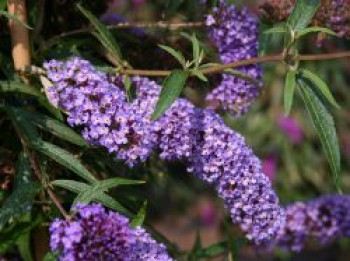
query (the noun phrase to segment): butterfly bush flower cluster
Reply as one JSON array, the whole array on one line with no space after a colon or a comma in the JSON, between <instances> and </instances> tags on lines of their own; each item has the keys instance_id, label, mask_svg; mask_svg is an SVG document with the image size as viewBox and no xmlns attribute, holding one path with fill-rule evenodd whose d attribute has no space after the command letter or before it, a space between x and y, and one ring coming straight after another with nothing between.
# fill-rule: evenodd
<instances>
[{"instance_id":1,"label":"butterfly bush flower cluster","mask_svg":"<svg viewBox=\"0 0 350 261\"><path fill-rule=\"evenodd\" d=\"M121 159L131 166L146 160L152 152L158 152L162 159L171 161L176 160L182 160L187 166L189 171L214 187L230 212L233 222L239 224L241 228L254 243L258 244L272 239L283 224L284 220L283 211L267 177L263 174L260 162L249 147L245 143L244 138L226 126L221 118L212 109L201 109L197 108L185 99L179 99L156 121L150 120L152 114L160 92L161 87L149 79L140 77L131 77L132 87L136 93L136 97L128 103L122 81L118 78L112 77L97 71L87 62L79 58L73 58L65 62L51 61L45 64L48 76L54 85L47 90L49 99L69 114L68 121L72 126L80 126L84 136L90 143L106 147L110 153L114 153L117 159ZM67 76L57 78L56 74L61 74Z\"/></svg>"},{"instance_id":2,"label":"butterfly bush flower cluster","mask_svg":"<svg viewBox=\"0 0 350 261\"><path fill-rule=\"evenodd\" d=\"M319 244L324 245L331 243L333 241L342 237L350 237L350 196L338 195L326 195L309 202L297 202L290 205L285 208L286 218L286 222L285 226L281 228L274 244L291 251L300 251L305 247L307 242L312 241L318 242Z\"/></svg>"},{"instance_id":3,"label":"butterfly bush flower cluster","mask_svg":"<svg viewBox=\"0 0 350 261\"><path fill-rule=\"evenodd\" d=\"M96 203L89 205L81 204L75 205L74 214L71 221L58 219L52 222L50 226L50 246L53 251L60 251L60 261L80 261L95 260L114 261L118 260L129 261L143 260L152 261L169 261L173 260L167 253L164 245L158 243L141 227L132 228L127 218L115 212L105 210L101 205Z\"/></svg>"},{"instance_id":4,"label":"butterfly bush flower cluster","mask_svg":"<svg viewBox=\"0 0 350 261\"><path fill-rule=\"evenodd\" d=\"M229 5L224 1L220 1L220 6L213 9L212 13L206 17L206 24L208 28L208 33L209 37L218 50L219 57L222 63L230 63L258 56L258 19L245 8L239 10L233 5ZM255 80L257 84L254 84L236 76L229 74L223 74L222 79L218 86L209 93L206 98L208 105L212 108L227 111L234 116L238 116L244 114L253 102L259 92L260 87L257 87L262 76L262 68L258 65L247 65L238 68L239 71Z\"/></svg>"}]
</instances>

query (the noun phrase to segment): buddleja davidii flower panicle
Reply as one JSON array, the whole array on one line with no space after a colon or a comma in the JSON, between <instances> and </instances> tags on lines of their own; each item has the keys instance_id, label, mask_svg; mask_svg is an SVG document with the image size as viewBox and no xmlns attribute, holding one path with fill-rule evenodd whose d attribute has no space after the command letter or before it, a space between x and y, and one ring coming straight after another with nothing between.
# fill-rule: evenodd
<instances>
[{"instance_id":1,"label":"buddleja davidii flower panicle","mask_svg":"<svg viewBox=\"0 0 350 261\"><path fill-rule=\"evenodd\" d=\"M206 22L209 38L217 49L221 63L230 63L259 56L258 55L258 21L256 17L245 8L239 10L233 5L226 4L226 1L220 1L220 5L212 10L211 14L207 15ZM220 109L228 112L234 116L239 116L245 113L252 104L260 91L260 87L234 75L227 74L223 74L221 82L207 95L206 99L209 106L214 109ZM240 72L249 76L259 82L262 76L262 68L258 65L247 65L237 68Z\"/></svg>"},{"instance_id":2,"label":"buddleja davidii flower panicle","mask_svg":"<svg viewBox=\"0 0 350 261\"><path fill-rule=\"evenodd\" d=\"M165 245L156 242L143 228L138 227L132 228L128 219L118 213L106 210L99 204L94 203L89 205L81 204L77 204L74 209L74 214L71 221L58 219L52 222L50 226L50 246L52 251L59 251L60 254L59 261L94 261L98 260L109 261L136 261L140 260L151 261L167 261L174 260L167 254Z\"/></svg>"},{"instance_id":3,"label":"buddleja davidii flower panicle","mask_svg":"<svg viewBox=\"0 0 350 261\"><path fill-rule=\"evenodd\" d=\"M298 252L304 249L309 241L313 241L322 245L326 245L334 241L343 237L350 237L350 196L344 195L327 195L308 202L297 202L291 204L285 208L286 216L286 222L285 226L281 228L274 244L288 250Z\"/></svg>"},{"instance_id":4,"label":"buddleja davidii flower panicle","mask_svg":"<svg viewBox=\"0 0 350 261\"><path fill-rule=\"evenodd\" d=\"M83 126L82 136L92 144L106 147L110 153L114 153L120 159L125 160L128 165L132 166L138 162L146 160L153 150L155 145L156 137L152 131L149 118L151 112L148 108L157 101L144 98L159 92L159 88L153 82L149 81L145 78L134 78L133 84L139 93L139 98L130 103L127 102L127 98L124 91L124 86L120 78L115 77L111 77L106 74L99 72L88 62L76 57L65 62L61 62L53 60L44 64L45 69L47 70L49 79L52 81L54 86L49 87L47 91L49 100L55 105L68 112L68 123L72 126ZM147 87L150 94L144 94Z\"/></svg>"},{"instance_id":5,"label":"buddleja davidii flower panicle","mask_svg":"<svg viewBox=\"0 0 350 261\"><path fill-rule=\"evenodd\" d=\"M284 216L268 179L262 172L260 162L246 145L244 138L226 126L221 118L213 111L209 109L199 109L185 99L179 99L156 121L150 121L161 87L147 78L135 77L131 79L137 96L131 102L127 102L122 83L118 79L110 80L108 76L97 72L89 64L90 68L86 73L99 75L101 81L94 82L94 87L102 91L95 96L91 96L93 92L85 93L79 89L87 88L88 83L65 86L70 90L64 90L63 93L77 91L84 94L83 98L77 95L70 97L74 106L66 106L61 95L62 91L57 91L58 103L69 112L69 121L73 126L79 125L83 126L83 135L88 141L105 147L119 159L125 160L130 166L146 160L152 152L159 152L160 157L165 160L180 160L187 164L189 172L193 173L206 182L214 186L220 196L224 200L226 208L230 211L233 222L239 224L242 229L253 242L257 244L267 241L275 236L279 228L283 224ZM106 106L102 99L120 103ZM78 83L74 74L70 82ZM51 79L51 71L47 74ZM86 102L90 106L83 106ZM75 101L78 96L79 102ZM95 114L98 119L94 120ZM70 60L65 63L69 65ZM114 111L110 112L111 107Z\"/></svg>"}]
</instances>

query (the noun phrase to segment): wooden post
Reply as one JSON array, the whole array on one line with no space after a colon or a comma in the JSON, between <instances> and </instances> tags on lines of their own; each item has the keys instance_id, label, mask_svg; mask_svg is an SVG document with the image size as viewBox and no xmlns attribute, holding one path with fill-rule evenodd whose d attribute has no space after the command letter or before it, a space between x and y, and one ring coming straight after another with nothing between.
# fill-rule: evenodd
<instances>
[{"instance_id":1,"label":"wooden post","mask_svg":"<svg viewBox=\"0 0 350 261\"><path fill-rule=\"evenodd\" d=\"M9 26L11 35L12 49L12 55L15 69L20 71L24 70L26 66L29 66L31 62L29 40L29 36L28 29L16 21L10 18L9 22ZM26 0L8 0L7 11L11 14L17 16L21 20L27 24L27 17Z\"/></svg>"}]
</instances>

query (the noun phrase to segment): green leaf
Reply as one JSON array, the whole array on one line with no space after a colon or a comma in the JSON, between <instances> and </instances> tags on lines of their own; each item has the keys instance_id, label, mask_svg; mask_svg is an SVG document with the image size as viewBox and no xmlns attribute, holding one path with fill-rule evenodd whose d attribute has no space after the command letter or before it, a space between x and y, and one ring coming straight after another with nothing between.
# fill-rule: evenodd
<instances>
[{"instance_id":1,"label":"green leaf","mask_svg":"<svg viewBox=\"0 0 350 261\"><path fill-rule=\"evenodd\" d=\"M263 32L265 34L271 34L282 33L286 33L287 31L286 26L284 25L280 25L276 26L272 28L268 29Z\"/></svg>"},{"instance_id":2,"label":"green leaf","mask_svg":"<svg viewBox=\"0 0 350 261\"><path fill-rule=\"evenodd\" d=\"M287 24L292 30L297 31L298 31L307 27L314 15L320 4L320 0L297 0L295 5L287 22Z\"/></svg>"},{"instance_id":3,"label":"green leaf","mask_svg":"<svg viewBox=\"0 0 350 261\"><path fill-rule=\"evenodd\" d=\"M34 148L49 157L53 160L69 169L85 180L92 183L98 180L94 177L94 176L79 160L74 157L74 155L67 151L53 144L44 141L34 146L36 147Z\"/></svg>"},{"instance_id":4,"label":"green leaf","mask_svg":"<svg viewBox=\"0 0 350 261\"><path fill-rule=\"evenodd\" d=\"M14 228L10 230L0 234L0 254L4 254L9 248L15 244L19 237L20 237L24 234L28 233L34 228L43 222L43 218L39 215L34 221L28 222L19 222Z\"/></svg>"},{"instance_id":5,"label":"green leaf","mask_svg":"<svg viewBox=\"0 0 350 261\"><path fill-rule=\"evenodd\" d=\"M41 139L37 130L33 123L29 121L28 120L23 112L24 111L17 108L8 106L7 105L6 110L12 121L15 127L19 132L23 134L24 138L29 144L33 145L37 144L41 142Z\"/></svg>"},{"instance_id":6,"label":"green leaf","mask_svg":"<svg viewBox=\"0 0 350 261\"><path fill-rule=\"evenodd\" d=\"M340 172L340 157L338 141L335 127L334 122L332 116L313 91L302 78L297 80L300 85L301 94L307 109L314 124L317 133L320 139L324 152L329 163L332 171L336 187L340 190L339 180Z\"/></svg>"},{"instance_id":7,"label":"green leaf","mask_svg":"<svg viewBox=\"0 0 350 261\"><path fill-rule=\"evenodd\" d=\"M298 31L297 36L297 37L301 37L310 33L323 33L335 36L337 36L337 34L333 31L327 28L314 26L315 27L309 27Z\"/></svg>"},{"instance_id":8,"label":"green leaf","mask_svg":"<svg viewBox=\"0 0 350 261\"><path fill-rule=\"evenodd\" d=\"M186 68L186 60L182 54L182 53L176 50L169 46L162 45L158 45L160 48L164 50L170 54L180 63L183 68Z\"/></svg>"},{"instance_id":9,"label":"green leaf","mask_svg":"<svg viewBox=\"0 0 350 261\"><path fill-rule=\"evenodd\" d=\"M83 193L91 188L91 185L90 185L72 180L56 180L50 183L52 184L52 185L60 187L68 190L77 194ZM126 209L118 202L110 196L101 192L99 194L95 194L93 199L92 200L100 203L107 207L120 212L129 216L131 215L129 211Z\"/></svg>"},{"instance_id":10,"label":"green leaf","mask_svg":"<svg viewBox=\"0 0 350 261\"><path fill-rule=\"evenodd\" d=\"M55 252L50 252L46 253L46 255L44 257L43 261L57 261L59 257L59 252L57 251L53 251Z\"/></svg>"},{"instance_id":11,"label":"green leaf","mask_svg":"<svg viewBox=\"0 0 350 261\"><path fill-rule=\"evenodd\" d=\"M89 145L83 138L69 127L61 122L57 120L42 114L33 112L25 111L23 111L26 115L29 120L39 127L50 132L51 133L56 136L72 143L79 146L88 147Z\"/></svg>"},{"instance_id":12,"label":"green leaf","mask_svg":"<svg viewBox=\"0 0 350 261\"><path fill-rule=\"evenodd\" d=\"M30 236L30 232L28 232L19 237L16 242L17 247L20 255L23 261L32 261L33 259L31 251L30 241L31 237Z\"/></svg>"},{"instance_id":13,"label":"green leaf","mask_svg":"<svg viewBox=\"0 0 350 261\"><path fill-rule=\"evenodd\" d=\"M227 243L225 242L221 242L216 244L215 244L202 249L202 250L197 253L196 256L199 258L209 258L224 254L226 251L227 253Z\"/></svg>"},{"instance_id":14,"label":"green leaf","mask_svg":"<svg viewBox=\"0 0 350 261\"><path fill-rule=\"evenodd\" d=\"M284 95L284 106L285 114L288 115L290 114L291 109L293 102L294 93L296 85L296 71L290 70L287 73L285 82Z\"/></svg>"},{"instance_id":15,"label":"green leaf","mask_svg":"<svg viewBox=\"0 0 350 261\"><path fill-rule=\"evenodd\" d=\"M20 82L14 81L0 81L0 92L14 92L21 93L29 95L42 99L44 98L44 95L37 90L38 89L28 87L28 86Z\"/></svg>"},{"instance_id":16,"label":"green leaf","mask_svg":"<svg viewBox=\"0 0 350 261\"><path fill-rule=\"evenodd\" d=\"M208 82L208 80L206 76L199 70L191 70L191 74L195 76L201 80L205 82Z\"/></svg>"},{"instance_id":17,"label":"green leaf","mask_svg":"<svg viewBox=\"0 0 350 261\"><path fill-rule=\"evenodd\" d=\"M16 168L16 173L17 173L15 177L14 184L15 188L19 187L23 184L25 184L31 182L32 176L31 166L27 155L25 153L21 153L17 161Z\"/></svg>"},{"instance_id":18,"label":"green leaf","mask_svg":"<svg viewBox=\"0 0 350 261\"><path fill-rule=\"evenodd\" d=\"M144 181L134 180L119 178L111 178L109 179L103 180L95 182L95 183L86 190L80 193L79 194L77 198L75 199L73 204L79 202L88 204L102 192L105 192L112 188L123 185L136 185L144 183Z\"/></svg>"},{"instance_id":19,"label":"green leaf","mask_svg":"<svg viewBox=\"0 0 350 261\"><path fill-rule=\"evenodd\" d=\"M97 32L92 34L101 42L101 43L112 55L118 62L121 65L123 65L122 57L120 49L115 39L111 33L104 24L103 24L89 11L79 4L77 6L78 8L84 15L93 25L95 28Z\"/></svg>"},{"instance_id":20,"label":"green leaf","mask_svg":"<svg viewBox=\"0 0 350 261\"><path fill-rule=\"evenodd\" d=\"M179 96L180 95L188 77L188 72L180 70L173 70L169 76L164 80L163 86L154 111L152 116L151 119L154 120L158 119L172 104Z\"/></svg>"},{"instance_id":21,"label":"green leaf","mask_svg":"<svg viewBox=\"0 0 350 261\"><path fill-rule=\"evenodd\" d=\"M143 205L142 206L135 217L133 218L131 222L131 226L135 228L136 227L142 226L142 225L144 222L146 215L147 205L147 201L144 201Z\"/></svg>"},{"instance_id":22,"label":"green leaf","mask_svg":"<svg viewBox=\"0 0 350 261\"><path fill-rule=\"evenodd\" d=\"M199 68L198 67L201 62L200 51L200 47L199 42L195 34L192 34L191 40L192 44L192 51L193 59L195 64L195 68Z\"/></svg>"},{"instance_id":23,"label":"green leaf","mask_svg":"<svg viewBox=\"0 0 350 261\"><path fill-rule=\"evenodd\" d=\"M32 30L33 28L31 27L26 23L20 19L15 15L13 15L9 13L6 11L0 10L0 15L2 15L6 17L7 19L11 19L17 22L28 29Z\"/></svg>"},{"instance_id":24,"label":"green leaf","mask_svg":"<svg viewBox=\"0 0 350 261\"><path fill-rule=\"evenodd\" d=\"M19 157L16 167L17 172L16 173L15 185L14 189L12 193L6 200L2 205L0 209L0 229L2 229L4 225L11 221L14 221L20 218L30 210L35 198L36 194L39 192L40 186L38 183L31 181L31 168L30 163L26 155L22 153Z\"/></svg>"},{"instance_id":25,"label":"green leaf","mask_svg":"<svg viewBox=\"0 0 350 261\"><path fill-rule=\"evenodd\" d=\"M85 191L89 189L90 187L91 186L85 183L72 180L55 180L51 182L52 185L67 189L68 190L75 193L80 193Z\"/></svg>"},{"instance_id":26,"label":"green leaf","mask_svg":"<svg viewBox=\"0 0 350 261\"><path fill-rule=\"evenodd\" d=\"M302 69L301 72L301 77L308 80L309 81L319 90L329 103L335 107L335 108L340 109L340 107L333 96L328 87L326 83L318 76L312 72L305 69Z\"/></svg>"},{"instance_id":27,"label":"green leaf","mask_svg":"<svg viewBox=\"0 0 350 261\"><path fill-rule=\"evenodd\" d=\"M38 99L39 102L49 111L55 116L59 119L63 119L63 118L59 111L50 104L47 100L45 96L37 89L33 87L30 87L20 82L16 81L0 81L0 92L13 92L32 96Z\"/></svg>"}]
</instances>

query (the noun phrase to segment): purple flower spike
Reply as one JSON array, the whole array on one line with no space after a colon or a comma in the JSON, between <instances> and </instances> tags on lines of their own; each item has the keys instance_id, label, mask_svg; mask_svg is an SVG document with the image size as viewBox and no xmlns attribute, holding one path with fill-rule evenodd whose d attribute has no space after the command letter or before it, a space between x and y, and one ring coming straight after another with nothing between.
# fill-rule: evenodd
<instances>
[{"instance_id":1,"label":"purple flower spike","mask_svg":"<svg viewBox=\"0 0 350 261\"><path fill-rule=\"evenodd\" d=\"M305 248L308 241L314 241L322 245L326 245L342 237L350 237L350 196L346 195L327 195L309 202L296 202L286 207L286 224L279 232L275 242L273 244L291 251L299 252Z\"/></svg>"},{"instance_id":2,"label":"purple flower spike","mask_svg":"<svg viewBox=\"0 0 350 261\"><path fill-rule=\"evenodd\" d=\"M218 50L220 59L222 63L230 63L245 59L256 57L258 54L258 22L256 17L245 8L238 11L234 5L229 5L224 1L220 1L220 8L214 8L213 13L206 17L206 24L208 27L208 33L209 37ZM233 75L228 74L224 74L221 81L218 86L209 93L206 98L209 107L213 109L220 109L228 112L234 116L239 116L245 113L254 101L260 91L257 86ZM237 68L240 72L260 81L262 74L262 68L258 65L248 65Z\"/></svg>"},{"instance_id":3,"label":"purple flower spike","mask_svg":"<svg viewBox=\"0 0 350 261\"><path fill-rule=\"evenodd\" d=\"M119 260L128 261L148 261L152 260L156 261L169 261L173 260L167 253L164 245L158 243L143 229L139 227L135 228L131 227L127 218L115 212L105 210L100 204L94 204L88 205L78 204L75 208L75 213L73 217L73 221L56 220L50 224L50 246L53 251L58 250L60 254L59 260L66 261L83 261L92 260L115 261Z\"/></svg>"},{"instance_id":4,"label":"purple flower spike","mask_svg":"<svg viewBox=\"0 0 350 261\"><path fill-rule=\"evenodd\" d=\"M59 78L50 89L50 96L55 97L54 102L61 108L69 113L68 121L71 126L83 126L83 137L92 144L103 146L118 159L124 160L129 166L146 161L153 152L159 152L161 158L165 160L181 160L187 165L188 171L194 174L205 182L214 186L230 213L233 222L238 224L252 242L259 244L273 239L284 222L284 215L268 178L263 173L260 162L249 147L245 143L244 138L226 126L221 118L213 110L197 108L185 99L179 99L156 121L150 120L160 93L161 87L149 79L135 76L131 80L136 96L132 101L128 102L121 80L96 71L89 62L77 58L73 58L64 63L55 61L51 61L45 64L49 77L58 73L66 76Z\"/></svg>"}]
</instances>

